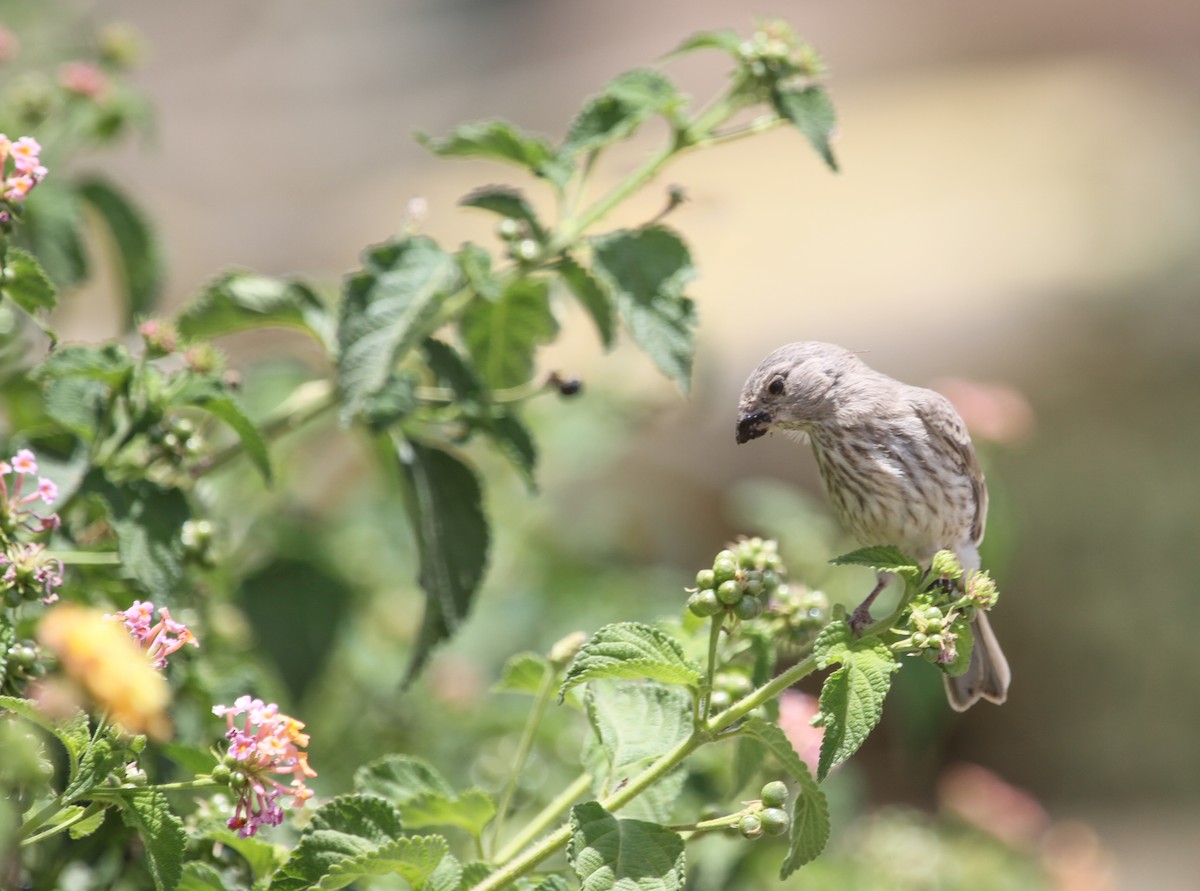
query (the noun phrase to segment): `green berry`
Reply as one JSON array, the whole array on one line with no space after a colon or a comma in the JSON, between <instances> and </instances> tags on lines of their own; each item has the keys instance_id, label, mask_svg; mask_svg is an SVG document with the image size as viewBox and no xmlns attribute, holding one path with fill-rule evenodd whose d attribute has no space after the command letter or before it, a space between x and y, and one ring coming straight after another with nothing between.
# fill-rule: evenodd
<instances>
[{"instance_id":1,"label":"green berry","mask_svg":"<svg viewBox=\"0 0 1200 891\"><path fill-rule=\"evenodd\" d=\"M780 574L773 570L763 570L762 579L764 587L768 592L773 592L777 590L782 580Z\"/></svg>"},{"instance_id":2,"label":"green berry","mask_svg":"<svg viewBox=\"0 0 1200 891\"><path fill-rule=\"evenodd\" d=\"M512 241L520 237L522 233L522 226L516 219L510 218L505 218L498 223L497 228L497 233L499 237L506 241Z\"/></svg>"},{"instance_id":3,"label":"green berry","mask_svg":"<svg viewBox=\"0 0 1200 891\"><path fill-rule=\"evenodd\" d=\"M789 826L790 820L786 811L780 808L769 807L760 812L761 827L768 835L777 836L786 833Z\"/></svg>"},{"instance_id":4,"label":"green berry","mask_svg":"<svg viewBox=\"0 0 1200 891\"><path fill-rule=\"evenodd\" d=\"M781 781L772 781L764 785L760 793L760 798L767 809L780 808L786 803L788 796L788 791L786 785Z\"/></svg>"},{"instance_id":5,"label":"green berry","mask_svg":"<svg viewBox=\"0 0 1200 891\"><path fill-rule=\"evenodd\" d=\"M717 597L723 604L730 605L736 604L742 600L744 593L742 586L736 581L732 580L728 580L721 583L716 590Z\"/></svg>"},{"instance_id":6,"label":"green berry","mask_svg":"<svg viewBox=\"0 0 1200 891\"><path fill-rule=\"evenodd\" d=\"M737 572L737 567L734 560L719 557L714 561L713 570L715 581L719 584L724 582L733 580Z\"/></svg>"},{"instance_id":7,"label":"green berry","mask_svg":"<svg viewBox=\"0 0 1200 891\"><path fill-rule=\"evenodd\" d=\"M217 764L213 769L210 774L213 780L219 784L223 785L228 783L231 777L231 770L226 764Z\"/></svg>"},{"instance_id":8,"label":"green berry","mask_svg":"<svg viewBox=\"0 0 1200 891\"><path fill-rule=\"evenodd\" d=\"M755 839L761 837L763 833L763 822L759 817L753 814L747 814L741 818L737 826L738 830L742 835L748 839Z\"/></svg>"},{"instance_id":9,"label":"green berry","mask_svg":"<svg viewBox=\"0 0 1200 891\"><path fill-rule=\"evenodd\" d=\"M697 573L696 580L697 587L702 589L707 588L715 588L716 584L713 569L702 569Z\"/></svg>"},{"instance_id":10,"label":"green berry","mask_svg":"<svg viewBox=\"0 0 1200 891\"><path fill-rule=\"evenodd\" d=\"M713 616L724 608L713 589L703 589L691 595L688 600L688 609L695 615L702 618Z\"/></svg>"},{"instance_id":11,"label":"green berry","mask_svg":"<svg viewBox=\"0 0 1200 891\"><path fill-rule=\"evenodd\" d=\"M733 698L729 691L717 689L712 691L709 697L709 705L710 711L719 712L729 707L733 702Z\"/></svg>"},{"instance_id":12,"label":"green berry","mask_svg":"<svg viewBox=\"0 0 1200 891\"><path fill-rule=\"evenodd\" d=\"M733 606L733 611L736 617L743 620L750 620L758 617L763 612L763 602L760 598L751 596L745 596Z\"/></svg>"}]
</instances>

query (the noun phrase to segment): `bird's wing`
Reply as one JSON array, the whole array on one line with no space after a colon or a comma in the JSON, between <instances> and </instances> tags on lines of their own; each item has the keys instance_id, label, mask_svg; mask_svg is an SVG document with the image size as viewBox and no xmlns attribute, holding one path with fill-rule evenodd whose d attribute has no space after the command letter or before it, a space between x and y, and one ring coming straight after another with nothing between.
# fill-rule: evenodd
<instances>
[{"instance_id":1,"label":"bird's wing","mask_svg":"<svg viewBox=\"0 0 1200 891\"><path fill-rule=\"evenodd\" d=\"M953 405L942 395L930 390L922 390L912 401L913 406L928 431L931 441L940 451L944 451L970 480L975 500L975 512L971 527L971 541L978 546L983 538L987 512L988 500L985 480L965 424Z\"/></svg>"}]
</instances>

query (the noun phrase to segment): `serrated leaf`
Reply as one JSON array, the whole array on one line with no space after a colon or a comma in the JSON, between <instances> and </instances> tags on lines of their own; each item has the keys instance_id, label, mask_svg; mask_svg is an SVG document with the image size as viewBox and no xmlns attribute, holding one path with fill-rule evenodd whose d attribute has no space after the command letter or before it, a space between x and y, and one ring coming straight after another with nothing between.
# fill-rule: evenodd
<instances>
[{"instance_id":1,"label":"serrated leaf","mask_svg":"<svg viewBox=\"0 0 1200 891\"><path fill-rule=\"evenodd\" d=\"M860 565L874 569L878 572L889 572L914 577L920 574L921 570L917 562L893 546L868 546L832 559L830 563L837 565Z\"/></svg>"},{"instance_id":2,"label":"serrated leaf","mask_svg":"<svg viewBox=\"0 0 1200 891\"><path fill-rule=\"evenodd\" d=\"M81 492L98 496L105 507L109 522L116 534L122 569L157 596L169 595L177 589L182 573L183 549L181 535L182 526L192 515L185 496L179 489L163 487L146 480L134 480L123 483L111 483L100 470L92 470L81 485Z\"/></svg>"},{"instance_id":3,"label":"serrated leaf","mask_svg":"<svg viewBox=\"0 0 1200 891\"><path fill-rule=\"evenodd\" d=\"M298 280L271 277L245 272L229 272L210 283L195 297L191 299L176 319L176 327L184 338L211 338L264 327L284 327L306 332L328 347L332 343L333 319L327 306L308 285Z\"/></svg>"},{"instance_id":4,"label":"serrated leaf","mask_svg":"<svg viewBox=\"0 0 1200 891\"><path fill-rule=\"evenodd\" d=\"M520 190L508 186L490 185L476 189L460 200L460 205L489 211L504 217L518 220L528 224L531 236L540 243L545 240L545 231L532 207Z\"/></svg>"},{"instance_id":5,"label":"serrated leaf","mask_svg":"<svg viewBox=\"0 0 1200 891\"><path fill-rule=\"evenodd\" d=\"M738 58L743 39L736 31L729 29L716 30L699 32L689 37L677 48L668 54L668 58L703 49L718 49Z\"/></svg>"},{"instance_id":6,"label":"serrated leaf","mask_svg":"<svg viewBox=\"0 0 1200 891\"><path fill-rule=\"evenodd\" d=\"M481 861L472 861L463 865L463 873L460 887L465 891L472 888L481 882L494 871L488 863Z\"/></svg>"},{"instance_id":7,"label":"serrated leaf","mask_svg":"<svg viewBox=\"0 0 1200 891\"><path fill-rule=\"evenodd\" d=\"M560 876L552 875L546 878L535 887L534 891L571 891L571 885L564 879Z\"/></svg>"},{"instance_id":8,"label":"serrated leaf","mask_svg":"<svg viewBox=\"0 0 1200 891\"><path fill-rule=\"evenodd\" d=\"M489 300L498 300L503 290L504 283L492 270L492 255L486 250L475 244L467 242L454 255L468 285L476 294Z\"/></svg>"},{"instance_id":9,"label":"serrated leaf","mask_svg":"<svg viewBox=\"0 0 1200 891\"><path fill-rule=\"evenodd\" d=\"M109 393L108 388L98 381L77 377L50 380L44 388L44 408L47 416L88 443L93 442L97 432L101 430Z\"/></svg>"},{"instance_id":10,"label":"serrated leaf","mask_svg":"<svg viewBox=\"0 0 1200 891\"><path fill-rule=\"evenodd\" d=\"M633 134L645 121L660 113L672 118L682 102L682 98L674 84L661 72L651 69L636 69L621 74L607 85L601 94L589 100L571 124L561 149L563 156L570 156L601 149Z\"/></svg>"},{"instance_id":11,"label":"serrated leaf","mask_svg":"<svg viewBox=\"0 0 1200 891\"><path fill-rule=\"evenodd\" d=\"M798 88L777 85L772 90L772 103L780 116L786 119L802 133L831 169L836 172L839 168L830 143L836 127L836 112L824 88L814 85Z\"/></svg>"},{"instance_id":12,"label":"serrated leaf","mask_svg":"<svg viewBox=\"0 0 1200 891\"><path fill-rule=\"evenodd\" d=\"M523 652L510 657L504 665L500 679L490 688L494 692L511 692L538 695L541 691L547 675L552 669L547 659L542 655L532 652Z\"/></svg>"},{"instance_id":13,"label":"serrated leaf","mask_svg":"<svg viewBox=\"0 0 1200 891\"><path fill-rule=\"evenodd\" d=\"M488 794L478 789L469 789L458 795L447 796L431 794L415 798L399 807L406 827L411 830L450 826L465 830L475 838L479 838L485 826L495 817L496 809L494 802Z\"/></svg>"},{"instance_id":14,"label":"serrated leaf","mask_svg":"<svg viewBox=\"0 0 1200 891\"><path fill-rule=\"evenodd\" d=\"M479 376L492 389L513 387L527 382L533 373L536 348L552 339L559 328L550 310L547 283L542 279L520 278L507 287L499 299L493 302L479 297L470 304L460 319L459 329Z\"/></svg>"},{"instance_id":15,"label":"serrated leaf","mask_svg":"<svg viewBox=\"0 0 1200 891\"><path fill-rule=\"evenodd\" d=\"M7 297L32 316L42 310L49 311L55 308L57 291L54 285L35 257L23 249L9 246L6 252L3 271L0 275L0 293Z\"/></svg>"},{"instance_id":16,"label":"serrated leaf","mask_svg":"<svg viewBox=\"0 0 1200 891\"><path fill-rule=\"evenodd\" d=\"M484 425L484 430L499 452L508 459L526 484L530 492L537 492L537 486L535 474L538 456L537 446L530 431L517 415L511 409L492 416Z\"/></svg>"},{"instance_id":17,"label":"serrated leaf","mask_svg":"<svg viewBox=\"0 0 1200 891\"><path fill-rule=\"evenodd\" d=\"M362 421L374 432L382 432L410 415L420 405L416 394L417 378L411 371L397 371L392 373L379 389L365 398L361 413Z\"/></svg>"},{"instance_id":18,"label":"serrated leaf","mask_svg":"<svg viewBox=\"0 0 1200 891\"><path fill-rule=\"evenodd\" d=\"M449 797L454 794L453 788L432 765L420 758L402 755L389 755L359 767L354 774L354 788L358 792L374 795L384 799L398 807L421 796L432 794Z\"/></svg>"},{"instance_id":19,"label":"serrated leaf","mask_svg":"<svg viewBox=\"0 0 1200 891\"><path fill-rule=\"evenodd\" d=\"M124 286L126 301L125 321L128 326L137 316L149 313L157 301L164 277L164 266L157 241L152 230L142 214L114 185L98 178L81 181L77 187L78 195L95 210L103 221L111 237L117 263Z\"/></svg>"},{"instance_id":20,"label":"serrated leaf","mask_svg":"<svg viewBox=\"0 0 1200 891\"><path fill-rule=\"evenodd\" d=\"M79 760L70 765L68 782L60 795L60 801L69 802L89 797L94 789L104 783L110 774L124 763L125 747L113 739L117 732L110 727L108 733L100 732L91 737L81 753Z\"/></svg>"},{"instance_id":21,"label":"serrated leaf","mask_svg":"<svg viewBox=\"0 0 1200 891\"><path fill-rule=\"evenodd\" d=\"M377 392L385 385L396 363L413 347L428 335L449 292L455 290L461 277L456 260L426 237L412 237L389 242L369 248L364 255L364 268L347 279L339 318L337 371L343 399L343 420L347 421L358 413L369 396Z\"/></svg>"},{"instance_id":22,"label":"serrated leaf","mask_svg":"<svg viewBox=\"0 0 1200 891\"><path fill-rule=\"evenodd\" d=\"M563 165L555 155L548 141L542 137L528 133L502 119L461 124L446 137L434 138L422 133L416 133L416 140L435 154L442 157L476 157L512 163L548 180L560 188L570 176L571 170Z\"/></svg>"},{"instance_id":23,"label":"serrated leaf","mask_svg":"<svg viewBox=\"0 0 1200 891\"><path fill-rule=\"evenodd\" d=\"M631 622L613 624L603 627L581 647L567 671L559 693L560 702L568 690L583 682L604 678L646 678L664 683L697 687L702 676L700 667L686 658L679 643L661 630L644 624Z\"/></svg>"},{"instance_id":24,"label":"serrated leaf","mask_svg":"<svg viewBox=\"0 0 1200 891\"><path fill-rule=\"evenodd\" d=\"M581 882L581 891L681 891L684 885L685 852L683 840L678 834L657 824L638 820L617 819L596 802L589 802L572 807L570 819L571 835L567 849L568 861Z\"/></svg>"},{"instance_id":25,"label":"serrated leaf","mask_svg":"<svg viewBox=\"0 0 1200 891\"><path fill-rule=\"evenodd\" d=\"M652 683L622 684L596 682L588 685L585 697L585 709L592 731L585 744L583 762L593 777L593 793L598 797L604 797L689 736L693 730L692 699L686 690ZM624 812L632 817L661 821L669 820L671 808L683 785L685 771L676 769L626 806Z\"/></svg>"},{"instance_id":26,"label":"serrated leaf","mask_svg":"<svg viewBox=\"0 0 1200 891\"><path fill-rule=\"evenodd\" d=\"M168 801L162 793L151 790L124 793L117 799L124 822L139 833L142 839L145 863L158 891L174 891L180 882L186 838L182 822L170 809Z\"/></svg>"},{"instance_id":27,"label":"serrated leaf","mask_svg":"<svg viewBox=\"0 0 1200 891\"><path fill-rule=\"evenodd\" d=\"M437 385L452 390L455 395L455 401L469 409L478 410L478 404L484 401L484 389L473 369L453 346L435 338L427 338L422 345L427 363L434 374Z\"/></svg>"},{"instance_id":28,"label":"serrated leaf","mask_svg":"<svg viewBox=\"0 0 1200 891\"><path fill-rule=\"evenodd\" d=\"M265 439L257 427L246 414L235 392L222 379L212 375L189 375L176 378L178 384L172 389L171 401L177 404L193 406L202 410L224 422L235 432L247 456L268 486L272 485L273 477L269 450Z\"/></svg>"},{"instance_id":29,"label":"serrated leaf","mask_svg":"<svg viewBox=\"0 0 1200 891\"><path fill-rule=\"evenodd\" d=\"M789 850L781 870L781 879L785 878L801 866L816 858L824 848L830 832L828 805L824 793L817 784L804 761L799 757L782 729L757 717L750 717L742 728L742 733L764 745L798 785L792 810Z\"/></svg>"},{"instance_id":30,"label":"serrated leaf","mask_svg":"<svg viewBox=\"0 0 1200 891\"><path fill-rule=\"evenodd\" d=\"M659 368L685 392L689 390L694 348L696 317L693 302L682 293L695 274L688 248L674 232L661 225L635 230L621 230L591 239L594 252L593 274L615 297L618 312L633 338Z\"/></svg>"},{"instance_id":31,"label":"serrated leaf","mask_svg":"<svg viewBox=\"0 0 1200 891\"><path fill-rule=\"evenodd\" d=\"M0 695L0 708L9 710L50 733L62 743L70 757L70 769L72 776L78 768L78 762L91 741L90 724L87 715L78 710L70 717L63 720L54 721L42 713L34 702L20 698Z\"/></svg>"},{"instance_id":32,"label":"serrated leaf","mask_svg":"<svg viewBox=\"0 0 1200 891\"><path fill-rule=\"evenodd\" d=\"M813 651L820 669L839 662L840 667L826 678L819 699L819 715L813 726L825 727L822 743L817 774L819 780L823 780L831 769L844 761L854 753L877 724L882 714L883 704L891 683L891 676L900 666L888 646L877 637L857 637L846 622L833 622L818 635Z\"/></svg>"},{"instance_id":33,"label":"serrated leaf","mask_svg":"<svg viewBox=\"0 0 1200 891\"><path fill-rule=\"evenodd\" d=\"M447 451L406 440L397 452L405 479L410 518L415 532L420 563L419 582L426 595L425 614L404 681L408 685L424 663L434 646L450 637L468 615L487 564L490 533L483 507L480 482L472 469Z\"/></svg>"},{"instance_id":34,"label":"serrated leaf","mask_svg":"<svg viewBox=\"0 0 1200 891\"><path fill-rule=\"evenodd\" d=\"M260 837L242 837L222 824L218 827L208 829L203 837L217 843L235 852L244 859L256 884L274 873L286 862L289 852L281 845L273 844Z\"/></svg>"},{"instance_id":35,"label":"serrated leaf","mask_svg":"<svg viewBox=\"0 0 1200 891\"><path fill-rule=\"evenodd\" d=\"M313 887L342 887L364 873L352 873L344 884L336 884L337 878L346 875L339 867L366 867L373 855L382 854L386 859L401 853L389 847L399 842L413 840L402 838L402 825L399 813L389 803L378 797L367 795L345 795L331 800L316 810L286 862L273 877L269 888L296 891ZM428 866L431 873L446 853L443 840L441 854ZM322 884L328 878L335 884Z\"/></svg>"},{"instance_id":36,"label":"serrated leaf","mask_svg":"<svg viewBox=\"0 0 1200 891\"><path fill-rule=\"evenodd\" d=\"M446 840L437 836L404 837L370 852L365 852L332 865L316 886L324 891L343 888L362 878L374 876L398 876L414 888L422 888L449 852Z\"/></svg>"},{"instance_id":37,"label":"serrated leaf","mask_svg":"<svg viewBox=\"0 0 1200 891\"><path fill-rule=\"evenodd\" d=\"M46 272L57 288L64 289L80 284L89 275L89 264L82 237L83 221L82 208L73 189L59 185L51 177L51 181L43 181L25 203L25 213L17 233L17 242L40 260Z\"/></svg>"},{"instance_id":38,"label":"serrated leaf","mask_svg":"<svg viewBox=\"0 0 1200 891\"><path fill-rule=\"evenodd\" d=\"M108 812L108 808L101 808L72 825L68 830L68 834L72 839L77 840L89 836L100 828L103 824ZM78 810L81 813L84 809L78 806L73 805L60 813Z\"/></svg>"},{"instance_id":39,"label":"serrated leaf","mask_svg":"<svg viewBox=\"0 0 1200 891\"><path fill-rule=\"evenodd\" d=\"M134 363L127 349L120 344L110 343L99 346L81 346L71 345L58 348L30 373L37 379L44 381L77 377L97 381L113 388L122 387L132 374Z\"/></svg>"},{"instance_id":40,"label":"serrated leaf","mask_svg":"<svg viewBox=\"0 0 1200 891\"><path fill-rule=\"evenodd\" d=\"M604 290L593 276L571 256L563 255L558 266L563 282L592 318L604 349L609 351L614 343L616 330L615 309L612 296Z\"/></svg>"},{"instance_id":41,"label":"serrated leaf","mask_svg":"<svg viewBox=\"0 0 1200 891\"><path fill-rule=\"evenodd\" d=\"M451 854L447 854L430 876L422 891L459 891L463 886L463 867L460 861Z\"/></svg>"}]
</instances>

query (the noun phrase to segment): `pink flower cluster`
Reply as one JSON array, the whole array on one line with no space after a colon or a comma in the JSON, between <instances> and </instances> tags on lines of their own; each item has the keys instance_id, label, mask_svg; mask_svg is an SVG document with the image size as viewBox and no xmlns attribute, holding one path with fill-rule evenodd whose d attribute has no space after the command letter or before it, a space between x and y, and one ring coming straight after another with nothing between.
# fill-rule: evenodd
<instances>
[{"instance_id":1,"label":"pink flower cluster","mask_svg":"<svg viewBox=\"0 0 1200 891\"><path fill-rule=\"evenodd\" d=\"M213 714L227 719L226 738L231 742L225 761L234 769L229 787L239 797L234 814L226 823L243 838L253 836L262 825L279 825L284 819L280 799L289 796L293 807L300 807L314 794L305 784L305 779L316 775L307 762L308 753L298 750L308 744L309 736L303 733L303 723L280 712L276 703L264 704L261 699L241 695L232 706L218 705L213 707ZM290 784L286 787L272 775L292 776ZM242 726L235 724L234 717L245 716Z\"/></svg>"},{"instance_id":2,"label":"pink flower cluster","mask_svg":"<svg viewBox=\"0 0 1200 891\"><path fill-rule=\"evenodd\" d=\"M198 640L186 626L172 619L166 606L158 610L159 622L153 623L154 603L135 600L129 608L118 613L105 615L106 619L123 621L127 630L143 647L153 664L159 669L166 668L168 657L186 645L199 646Z\"/></svg>"},{"instance_id":3,"label":"pink flower cluster","mask_svg":"<svg viewBox=\"0 0 1200 891\"><path fill-rule=\"evenodd\" d=\"M70 61L62 65L58 72L58 80L60 85L69 92L94 100L101 98L108 91L108 78L98 66L92 63L83 61Z\"/></svg>"},{"instance_id":4,"label":"pink flower cluster","mask_svg":"<svg viewBox=\"0 0 1200 891\"><path fill-rule=\"evenodd\" d=\"M23 201L28 194L49 172L40 162L41 145L32 137L24 136L12 142L6 135L0 133L0 195L4 200L15 203ZM8 172L8 159L12 160L12 172Z\"/></svg>"},{"instance_id":5,"label":"pink flower cluster","mask_svg":"<svg viewBox=\"0 0 1200 891\"><path fill-rule=\"evenodd\" d=\"M35 454L30 449L21 449L8 461L0 461L0 563L5 569L0 581L4 590L16 592L21 600L28 595L40 596L43 602L49 604L59 599L55 589L62 584L62 564L57 558L46 557L44 544L18 541L16 537L19 532L34 535L52 531L60 526L58 514L38 515L30 509L31 503L40 501L49 506L59 497L55 482L38 476L35 491L23 493L26 476L37 476L38 466Z\"/></svg>"}]
</instances>

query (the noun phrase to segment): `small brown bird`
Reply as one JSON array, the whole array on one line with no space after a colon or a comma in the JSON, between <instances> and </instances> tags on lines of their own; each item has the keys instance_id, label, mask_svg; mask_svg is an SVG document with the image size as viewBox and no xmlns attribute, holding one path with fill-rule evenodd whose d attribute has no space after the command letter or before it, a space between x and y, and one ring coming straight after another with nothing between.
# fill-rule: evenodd
<instances>
[{"instance_id":1,"label":"small brown bird","mask_svg":"<svg viewBox=\"0 0 1200 891\"><path fill-rule=\"evenodd\" d=\"M950 402L938 393L902 383L872 369L847 349L827 343L804 342L785 345L767 356L745 382L740 398L737 426L737 443L746 443L776 429L806 434L811 443L825 488L839 519L861 545L892 545L926 565L938 550L952 550L968 573L979 568L978 546L983 537L987 506L985 482L964 423ZM1009 667L982 610L974 618L974 646L966 673L945 679L950 706L962 712L981 698L1003 704L1011 678ZM850 620L857 630L870 622L869 606L890 580L885 574Z\"/></svg>"}]
</instances>

